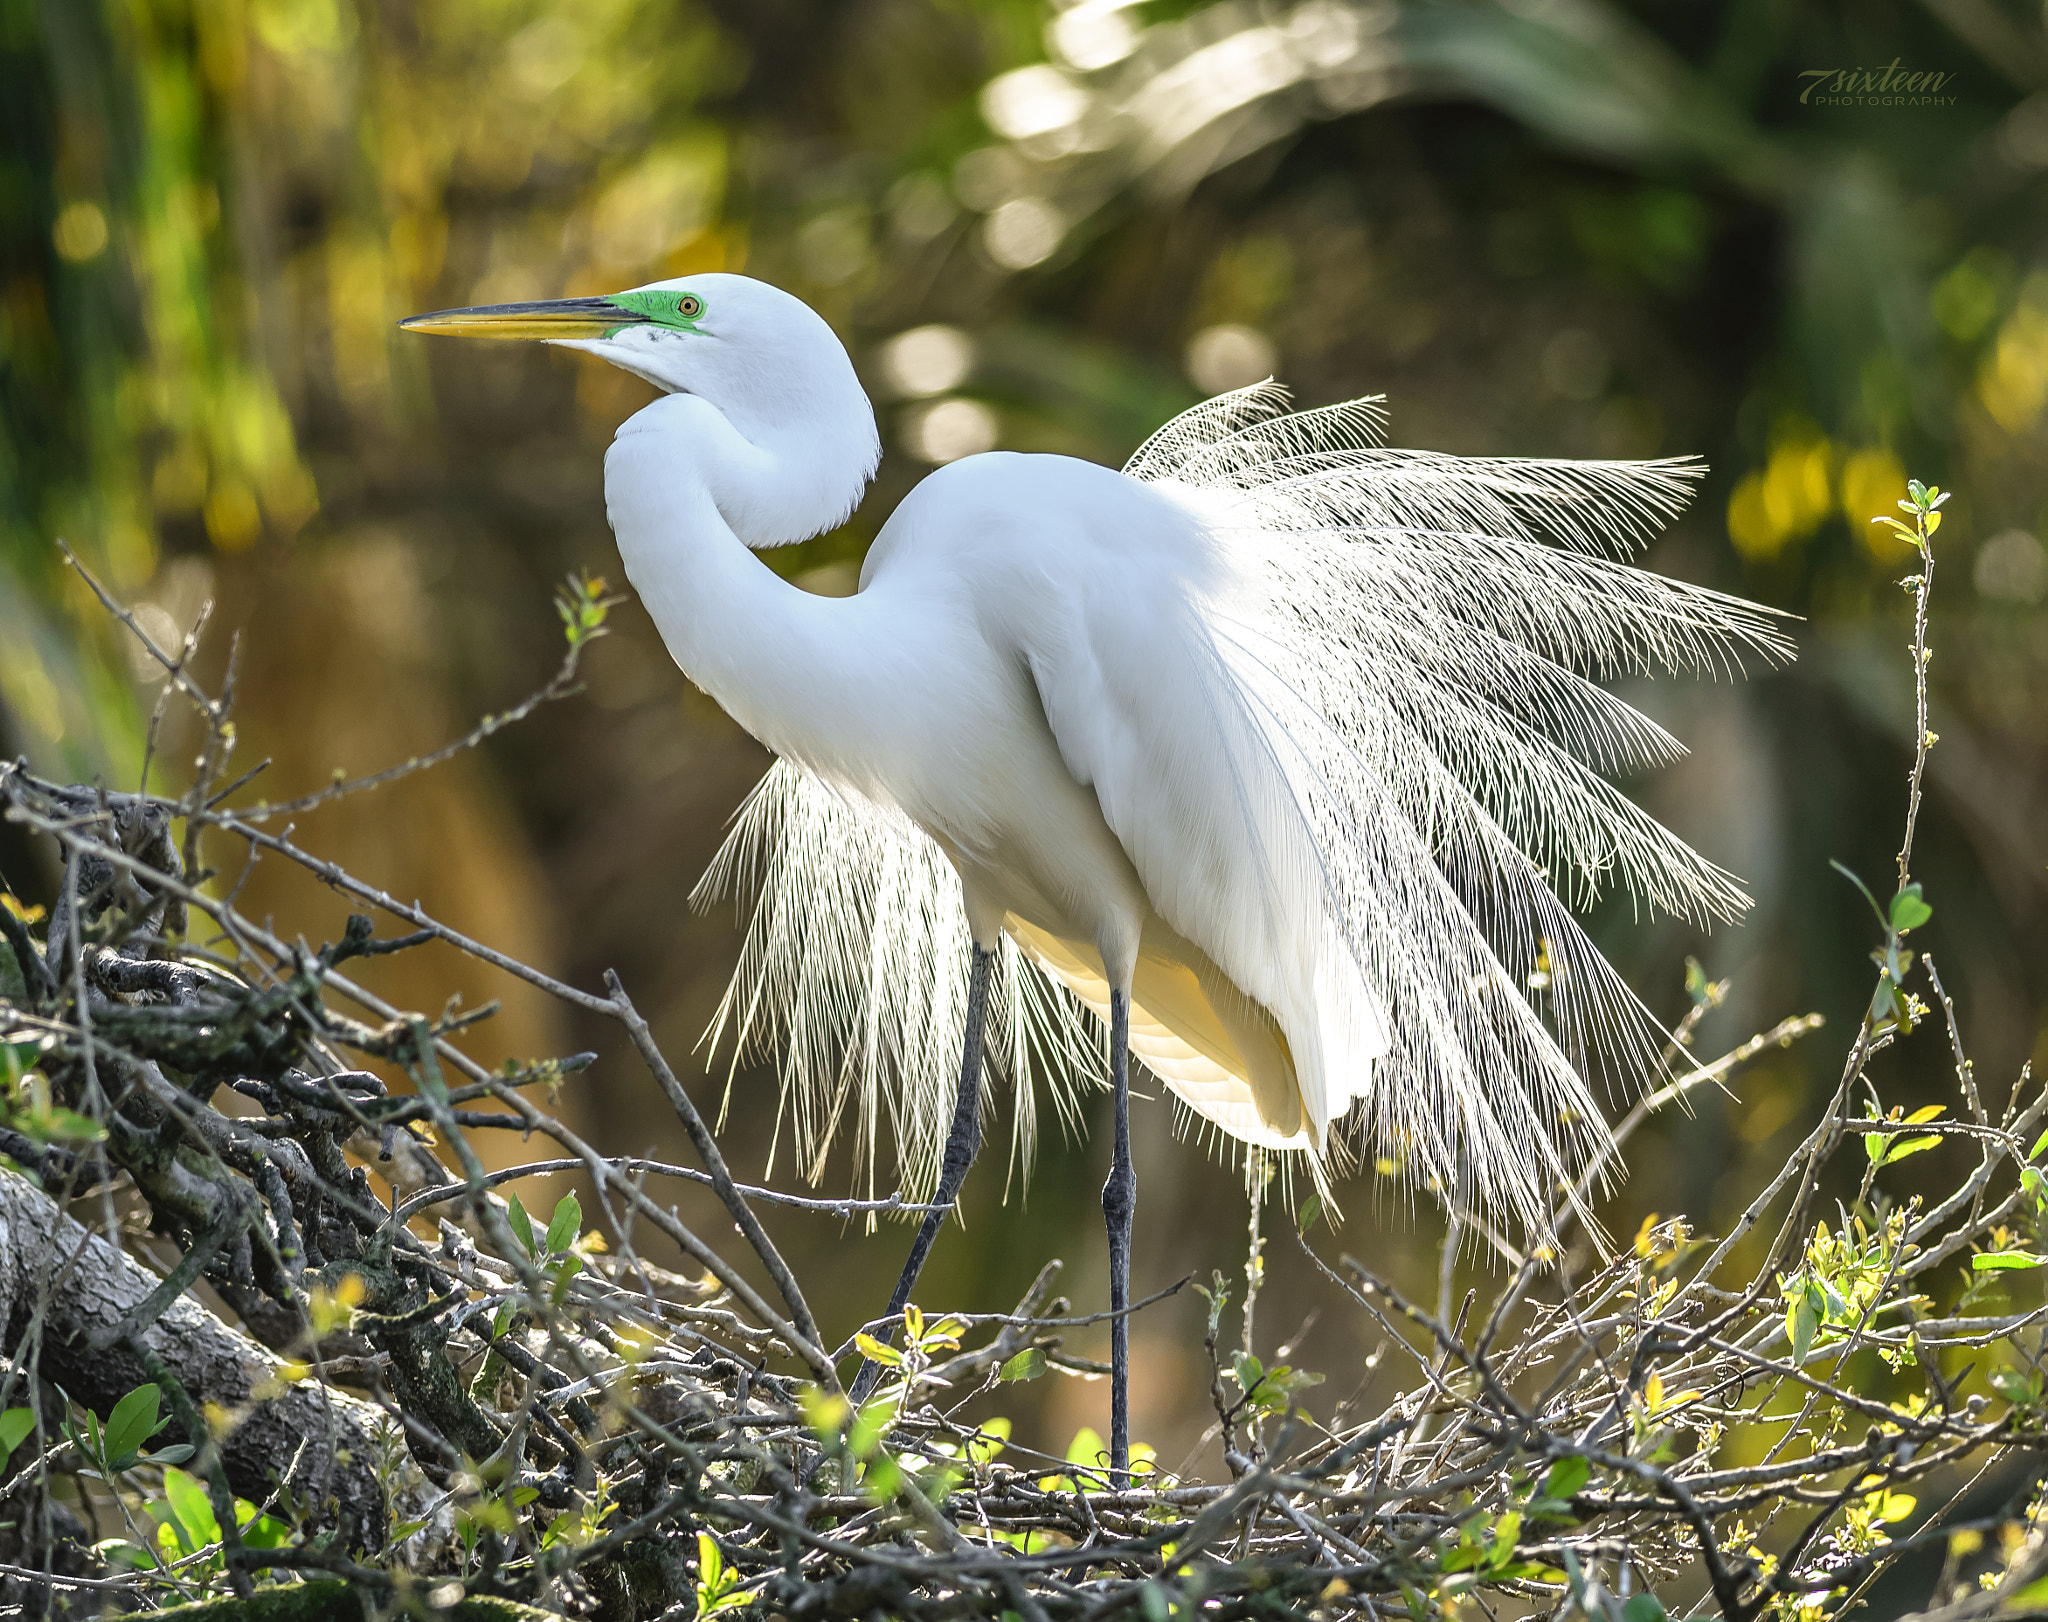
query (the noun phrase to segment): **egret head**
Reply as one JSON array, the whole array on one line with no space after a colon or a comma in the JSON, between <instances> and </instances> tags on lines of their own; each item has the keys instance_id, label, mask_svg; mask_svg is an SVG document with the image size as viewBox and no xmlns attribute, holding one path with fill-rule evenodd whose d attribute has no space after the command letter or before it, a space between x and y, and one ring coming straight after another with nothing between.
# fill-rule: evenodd
<instances>
[{"instance_id":1,"label":"egret head","mask_svg":"<svg viewBox=\"0 0 2048 1622\"><path fill-rule=\"evenodd\" d=\"M844 347L829 325L801 300L769 284L731 273L707 273L648 284L610 295L455 309L411 317L400 324L408 330L451 335L540 340L593 353L668 392L696 394L715 406L751 438L771 429L816 425L820 414L860 422L873 434L873 415Z\"/></svg>"}]
</instances>

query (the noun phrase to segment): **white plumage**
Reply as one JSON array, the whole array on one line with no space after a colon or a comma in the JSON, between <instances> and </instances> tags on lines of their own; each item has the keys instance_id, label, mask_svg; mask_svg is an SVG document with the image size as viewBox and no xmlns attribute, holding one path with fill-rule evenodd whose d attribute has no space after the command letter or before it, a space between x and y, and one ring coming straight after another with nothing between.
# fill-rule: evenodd
<instances>
[{"instance_id":1,"label":"white plumage","mask_svg":"<svg viewBox=\"0 0 2048 1622\"><path fill-rule=\"evenodd\" d=\"M1286 415L1284 392L1266 384L1206 402L1159 431L1124 471L1157 492L1157 529L1066 522L1065 484L1096 497L1115 476L1054 457L972 457L927 480L882 531L861 578L863 594L922 568L1032 593L1040 610L1016 639L1071 773L1094 787L1159 912L1279 1018L1302 1078L1300 1115L1261 1110L1251 1085L1146 1018L1143 987L1134 996L1132 1049L1198 1115L1247 1143L1320 1152L1338 1122L1420 1182L1540 1229L1562 1184L1606 1138L1582 1071L1598 1055L1629 1077L1653 1063L1655 1026L1579 928L1557 892L1582 905L1617 883L1657 910L1725 918L1744 905L1736 885L1597 775L1661 763L1682 752L1675 739L1595 682L1625 672L1722 668L1745 648L1778 657L1789 649L1763 610L1616 562L1683 505L1698 466L1467 458L1380 449L1377 401ZM905 1187L930 1189L952 1102L969 937L957 871L910 815L782 760L750 799L698 896L752 892L757 905L718 1029L779 1058L795 1134L812 1169L849 1116L867 1161L893 1141ZM1036 1116L1027 1076L1044 1077L1062 1102L1101 1070L1100 1048L1059 988L1106 1016L1102 971L1012 922L992 999L992 1048L1012 1082L1019 1149L1027 1157Z\"/></svg>"},{"instance_id":2,"label":"white plumage","mask_svg":"<svg viewBox=\"0 0 2048 1622\"><path fill-rule=\"evenodd\" d=\"M1536 1233L1607 1132L1587 1077L1602 1056L1625 1078L1653 1064L1655 1024L1575 924L1569 907L1618 885L1652 908L1705 919L1740 909L1734 882L1638 809L1599 774L1668 760L1679 745L1597 682L1629 671L1709 669L1789 650L1764 610L1621 562L1684 502L1696 465L1475 459L1383 449L1374 401L1290 415L1270 384L1214 399L1163 428L1121 472L1058 456L986 453L938 469L905 498L871 546L855 596L824 600L785 584L751 554L829 529L854 507L880 455L872 411L844 349L822 320L789 295L739 276L705 275L597 299L443 313L409 325L572 341L670 391L623 425L606 460L607 505L627 571L680 667L780 758L743 813L706 885L754 892L756 908L720 1027L780 1056L791 1123L810 1171L849 1117L868 1158L894 1148L906 1187L950 1200L978 1140L978 1051L953 1070L973 983L991 982L993 1056L1012 1079L1019 1148L1029 1152L1034 1074L1063 1100L1102 1069L1098 1039L1076 1009L1128 1013L1129 1047L1200 1118L1243 1143L1304 1152L1319 1181L1348 1133L1457 1205ZM1119 1059L1112 1041L1119 1147L1106 1199L1115 1305L1126 1300L1131 1183ZM1112 1452L1123 1459L1125 1335L1117 1319ZM902 1304L938 1224L929 1218L896 1293Z\"/></svg>"}]
</instances>

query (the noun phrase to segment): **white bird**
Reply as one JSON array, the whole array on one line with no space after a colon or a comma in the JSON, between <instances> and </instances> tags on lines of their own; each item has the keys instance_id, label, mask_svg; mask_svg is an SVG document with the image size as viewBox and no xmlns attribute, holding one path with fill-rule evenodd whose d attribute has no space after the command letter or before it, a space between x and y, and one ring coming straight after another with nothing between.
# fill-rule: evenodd
<instances>
[{"instance_id":1,"label":"white bird","mask_svg":"<svg viewBox=\"0 0 2048 1622\"><path fill-rule=\"evenodd\" d=\"M1765 610L1619 561L1684 503L1698 464L1474 459L1381 448L1375 401L1290 415L1270 384L1218 397L1169 423L1119 472L1068 457L992 452L942 466L904 498L869 549L854 596L830 599L788 585L753 554L827 531L851 514L880 459L875 417L844 346L796 297L741 275L704 273L608 296L443 312L406 321L416 331L544 339L597 354L666 391L621 427L606 459L606 502L626 570L680 668L777 756L710 879L757 881L758 903L726 1013L743 1038L775 1040L811 1164L850 1107L870 1155L889 1124L910 1182L950 1207L980 1142L984 1031L1017 1083L1019 1132L1029 1138L1031 1068L1092 1074L1100 1051L1076 1007L1107 1022L1116 1143L1103 1203L1112 1254L1112 1469L1126 1471L1129 1238L1135 1186L1128 1145L1128 1052L1221 1134L1257 1146L1304 1151L1319 1182L1347 1132L1452 1204L1539 1233L1608 1133L1585 1074L1602 1054L1625 1080L1655 1063L1656 1025L1575 923L1570 908L1616 885L1675 915L1729 916L1746 903L1731 879L1632 804L1599 774L1671 759L1677 742L1597 682L1650 667L1708 669L1789 651ZM928 1213L889 1310L902 1308L943 1217Z\"/></svg>"}]
</instances>

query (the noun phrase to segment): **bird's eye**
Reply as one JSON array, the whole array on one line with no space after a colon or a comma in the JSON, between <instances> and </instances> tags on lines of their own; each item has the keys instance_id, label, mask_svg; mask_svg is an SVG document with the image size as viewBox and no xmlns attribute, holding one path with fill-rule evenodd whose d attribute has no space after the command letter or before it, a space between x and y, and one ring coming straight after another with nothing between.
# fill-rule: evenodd
<instances>
[{"instance_id":1,"label":"bird's eye","mask_svg":"<svg viewBox=\"0 0 2048 1622\"><path fill-rule=\"evenodd\" d=\"M695 319L703 313L704 307L703 301L697 295L685 293L678 299L677 310L679 315L686 319Z\"/></svg>"}]
</instances>

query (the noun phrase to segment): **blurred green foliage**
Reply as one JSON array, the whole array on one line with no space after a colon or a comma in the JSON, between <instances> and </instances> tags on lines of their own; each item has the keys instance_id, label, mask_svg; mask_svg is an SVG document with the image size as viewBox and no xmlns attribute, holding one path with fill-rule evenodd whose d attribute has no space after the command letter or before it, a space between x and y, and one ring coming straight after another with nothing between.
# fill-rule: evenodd
<instances>
[{"instance_id":1,"label":"blurred green foliage","mask_svg":"<svg viewBox=\"0 0 2048 1622\"><path fill-rule=\"evenodd\" d=\"M132 776L151 693L54 557L61 534L168 635L216 593L257 650L292 588L313 608L270 628L290 646L241 701L252 733L302 715L339 681L366 717L499 707L545 675L547 581L608 564L598 463L608 433L647 393L623 373L529 348L425 345L394 330L404 314L459 304L619 289L700 268L745 268L813 301L843 333L876 397L888 452L877 490L847 527L769 560L816 590L847 590L866 538L931 462L990 444L1120 460L1162 419L1207 391L1275 372L1309 402L1385 391L1398 441L1470 453L1706 456L1713 470L1697 506L1647 561L1804 614L1800 665L1741 685L1635 693L1699 752L1640 790L1656 811L1748 881L1760 904L1749 926L1711 939L1621 916L1595 920L1602 941L1660 1013L1676 1017L1686 952L1736 983L1702 1045L1814 1006L1852 1027L1867 995L1867 917L1827 862L1884 870L1912 743L1905 548L1880 527L1910 468L1953 489L1934 633L1934 752L1920 872L1938 914L1918 943L1954 962L1980 1073L2005 1077L2039 1048L2048 993L2048 622L2048 44L2038 12L1992 0L1871 7L1844 0L1142 0L686 0L0 0L0 742L52 771ZM663 987L663 1039L687 1051L727 970L730 920L683 921L680 902L761 756L675 676L635 608L592 660L590 714L551 713L493 743L493 771L462 792L501 799L559 917L560 969ZM1652 1203L1715 1220L1726 1183L1784 1144L1837 1055L1809 1041L1639 1149L1618 1232ZM990 1307L1051 1249L1079 1258L1094 1241L1084 1152L1052 1146L1028 1233L993 1219L995 1171L928 1274L935 1303ZM1196 1152L1141 1148L1140 1248L1155 1275L1230 1262L1243 1220ZM844 1276L844 1316L893 1265L894 1238ZM1925 1043L1900 1053L1903 1098L1944 1059ZM378 650L394 641L422 660L312 659L312 646ZM733 1127L767 1147L773 1110L755 1097ZM1272 1321L1301 1310L1275 1248Z\"/></svg>"}]
</instances>

